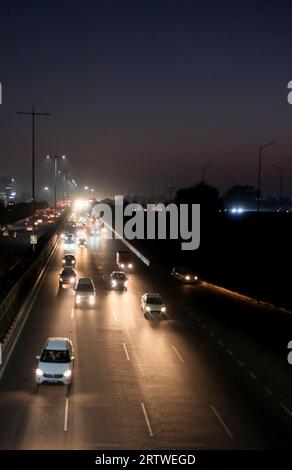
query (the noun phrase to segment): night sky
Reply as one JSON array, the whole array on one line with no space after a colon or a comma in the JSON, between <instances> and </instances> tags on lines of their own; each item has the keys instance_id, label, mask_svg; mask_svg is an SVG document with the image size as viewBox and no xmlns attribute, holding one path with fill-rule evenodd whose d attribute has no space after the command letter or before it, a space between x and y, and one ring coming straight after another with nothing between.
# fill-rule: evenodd
<instances>
[{"instance_id":1,"label":"night sky","mask_svg":"<svg viewBox=\"0 0 292 470\"><path fill-rule=\"evenodd\" d=\"M215 165L208 170L207 181L222 190L233 184L256 184L258 146L272 140L277 143L263 153L263 194L277 194L278 174L273 165L284 166L284 194L292 196L292 107L287 104L287 84L292 77L292 1L209 1L168 0L128 1L124 0L84 1L9 1L0 2L0 80L2 84L3 103L0 107L0 148L1 162L0 175L14 175L20 192L30 190L31 122L29 118L16 115L16 110L31 110L33 102L38 111L49 111L53 116L40 118L37 123L37 148L38 186L52 184L52 169L45 157L49 153L62 153L69 157L72 174L80 184L94 185L98 196L123 193L162 194L171 180L176 188L200 181L202 165L211 163Z\"/></svg>"}]
</instances>

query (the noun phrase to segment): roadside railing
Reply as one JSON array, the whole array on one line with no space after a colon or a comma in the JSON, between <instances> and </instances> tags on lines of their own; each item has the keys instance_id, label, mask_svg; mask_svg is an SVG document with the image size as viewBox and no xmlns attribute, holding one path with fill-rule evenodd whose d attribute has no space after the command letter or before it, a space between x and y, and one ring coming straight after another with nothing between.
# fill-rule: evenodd
<instances>
[{"instance_id":1,"label":"roadside railing","mask_svg":"<svg viewBox=\"0 0 292 470\"><path fill-rule=\"evenodd\" d=\"M62 221L60 225L56 227L56 231L51 237L38 256L16 282L4 299L0 305L0 359L2 359L2 364L7 352L7 350L15 331L22 322L28 304L32 294L35 290L40 280L41 274L46 264L50 260L56 249L58 244L59 238L56 232L60 230L66 221ZM0 369L1 367L1 360L0 362Z\"/></svg>"}]
</instances>

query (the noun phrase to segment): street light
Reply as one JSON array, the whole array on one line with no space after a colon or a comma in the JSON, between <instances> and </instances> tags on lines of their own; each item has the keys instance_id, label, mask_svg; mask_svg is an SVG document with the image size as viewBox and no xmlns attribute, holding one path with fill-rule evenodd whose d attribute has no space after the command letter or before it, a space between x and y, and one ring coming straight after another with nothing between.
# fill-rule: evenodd
<instances>
[{"instance_id":1,"label":"street light","mask_svg":"<svg viewBox=\"0 0 292 470\"><path fill-rule=\"evenodd\" d=\"M65 155L56 155L56 154L52 156L48 155L47 155L46 159L53 159L54 161L54 211L55 217L56 219L56 215L57 211L56 209L57 193L57 184L58 166L58 161L60 160L64 160L66 159Z\"/></svg>"},{"instance_id":2,"label":"street light","mask_svg":"<svg viewBox=\"0 0 292 470\"><path fill-rule=\"evenodd\" d=\"M262 151L263 149L274 144L274 142L269 142L259 147L259 155L258 174L258 180L257 199L257 212L260 212L261 191L261 169Z\"/></svg>"}]
</instances>

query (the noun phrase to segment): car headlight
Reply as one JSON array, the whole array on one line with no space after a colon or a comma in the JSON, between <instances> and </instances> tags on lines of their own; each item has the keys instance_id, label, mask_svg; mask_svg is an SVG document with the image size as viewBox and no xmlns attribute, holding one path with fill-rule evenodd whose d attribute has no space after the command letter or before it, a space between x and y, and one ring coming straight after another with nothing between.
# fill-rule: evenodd
<instances>
[{"instance_id":1,"label":"car headlight","mask_svg":"<svg viewBox=\"0 0 292 470\"><path fill-rule=\"evenodd\" d=\"M161 309L161 312L165 313L164 312L166 311L166 307L164 305Z\"/></svg>"},{"instance_id":2,"label":"car headlight","mask_svg":"<svg viewBox=\"0 0 292 470\"><path fill-rule=\"evenodd\" d=\"M112 280L112 286L115 287L117 286L117 281L116 280Z\"/></svg>"},{"instance_id":3,"label":"car headlight","mask_svg":"<svg viewBox=\"0 0 292 470\"><path fill-rule=\"evenodd\" d=\"M73 277L72 278L71 276L70 281L72 284L75 280L75 278Z\"/></svg>"},{"instance_id":4,"label":"car headlight","mask_svg":"<svg viewBox=\"0 0 292 470\"><path fill-rule=\"evenodd\" d=\"M149 312L151 311L151 308L148 306L146 306L146 311Z\"/></svg>"},{"instance_id":5,"label":"car headlight","mask_svg":"<svg viewBox=\"0 0 292 470\"><path fill-rule=\"evenodd\" d=\"M60 276L60 280L62 283L63 280Z\"/></svg>"},{"instance_id":6,"label":"car headlight","mask_svg":"<svg viewBox=\"0 0 292 470\"><path fill-rule=\"evenodd\" d=\"M67 378L71 376L72 374L72 373L71 369L69 369L63 374L65 378L66 376Z\"/></svg>"},{"instance_id":7,"label":"car headlight","mask_svg":"<svg viewBox=\"0 0 292 470\"><path fill-rule=\"evenodd\" d=\"M185 278L185 280L188 280L186 281L190 280L190 276L188 275L186 275Z\"/></svg>"},{"instance_id":8,"label":"car headlight","mask_svg":"<svg viewBox=\"0 0 292 470\"><path fill-rule=\"evenodd\" d=\"M81 298L81 296L79 295L76 296L76 301L79 302L80 302Z\"/></svg>"},{"instance_id":9,"label":"car headlight","mask_svg":"<svg viewBox=\"0 0 292 470\"><path fill-rule=\"evenodd\" d=\"M40 377L41 376L43 376L43 371L39 368L37 368L36 371L36 375Z\"/></svg>"},{"instance_id":10,"label":"car headlight","mask_svg":"<svg viewBox=\"0 0 292 470\"><path fill-rule=\"evenodd\" d=\"M124 268L124 263L123 264L122 262L121 267Z\"/></svg>"},{"instance_id":11,"label":"car headlight","mask_svg":"<svg viewBox=\"0 0 292 470\"><path fill-rule=\"evenodd\" d=\"M65 260L62 260L62 263L65 264Z\"/></svg>"},{"instance_id":12,"label":"car headlight","mask_svg":"<svg viewBox=\"0 0 292 470\"><path fill-rule=\"evenodd\" d=\"M128 281L125 281L124 283L124 287L128 287Z\"/></svg>"},{"instance_id":13,"label":"car headlight","mask_svg":"<svg viewBox=\"0 0 292 470\"><path fill-rule=\"evenodd\" d=\"M197 280L198 280L198 276L195 276L194 279Z\"/></svg>"},{"instance_id":14,"label":"car headlight","mask_svg":"<svg viewBox=\"0 0 292 470\"><path fill-rule=\"evenodd\" d=\"M129 263L128 266L128 268L132 269L133 268L133 264L131 263Z\"/></svg>"}]
</instances>

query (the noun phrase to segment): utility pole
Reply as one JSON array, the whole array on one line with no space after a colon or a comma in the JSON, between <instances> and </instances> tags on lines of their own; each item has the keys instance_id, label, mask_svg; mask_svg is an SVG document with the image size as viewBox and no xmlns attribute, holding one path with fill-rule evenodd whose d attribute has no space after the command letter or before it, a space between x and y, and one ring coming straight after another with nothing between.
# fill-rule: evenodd
<instances>
[{"instance_id":1,"label":"utility pole","mask_svg":"<svg viewBox=\"0 0 292 470\"><path fill-rule=\"evenodd\" d=\"M257 199L257 212L260 212L261 192L261 169L262 163L261 165L262 159L262 150L265 148L274 144L274 142L269 142L269 143L262 145L259 148L259 153L258 172L258 180Z\"/></svg>"},{"instance_id":2,"label":"utility pole","mask_svg":"<svg viewBox=\"0 0 292 470\"><path fill-rule=\"evenodd\" d=\"M32 216L33 224L33 235L35 231L35 116L50 116L50 113L46 112L36 112L33 104L32 110L31 112L21 111L16 111L17 114L22 115L28 115L32 117L32 208L33 218ZM32 247L32 248L34 252L34 243Z\"/></svg>"}]
</instances>

